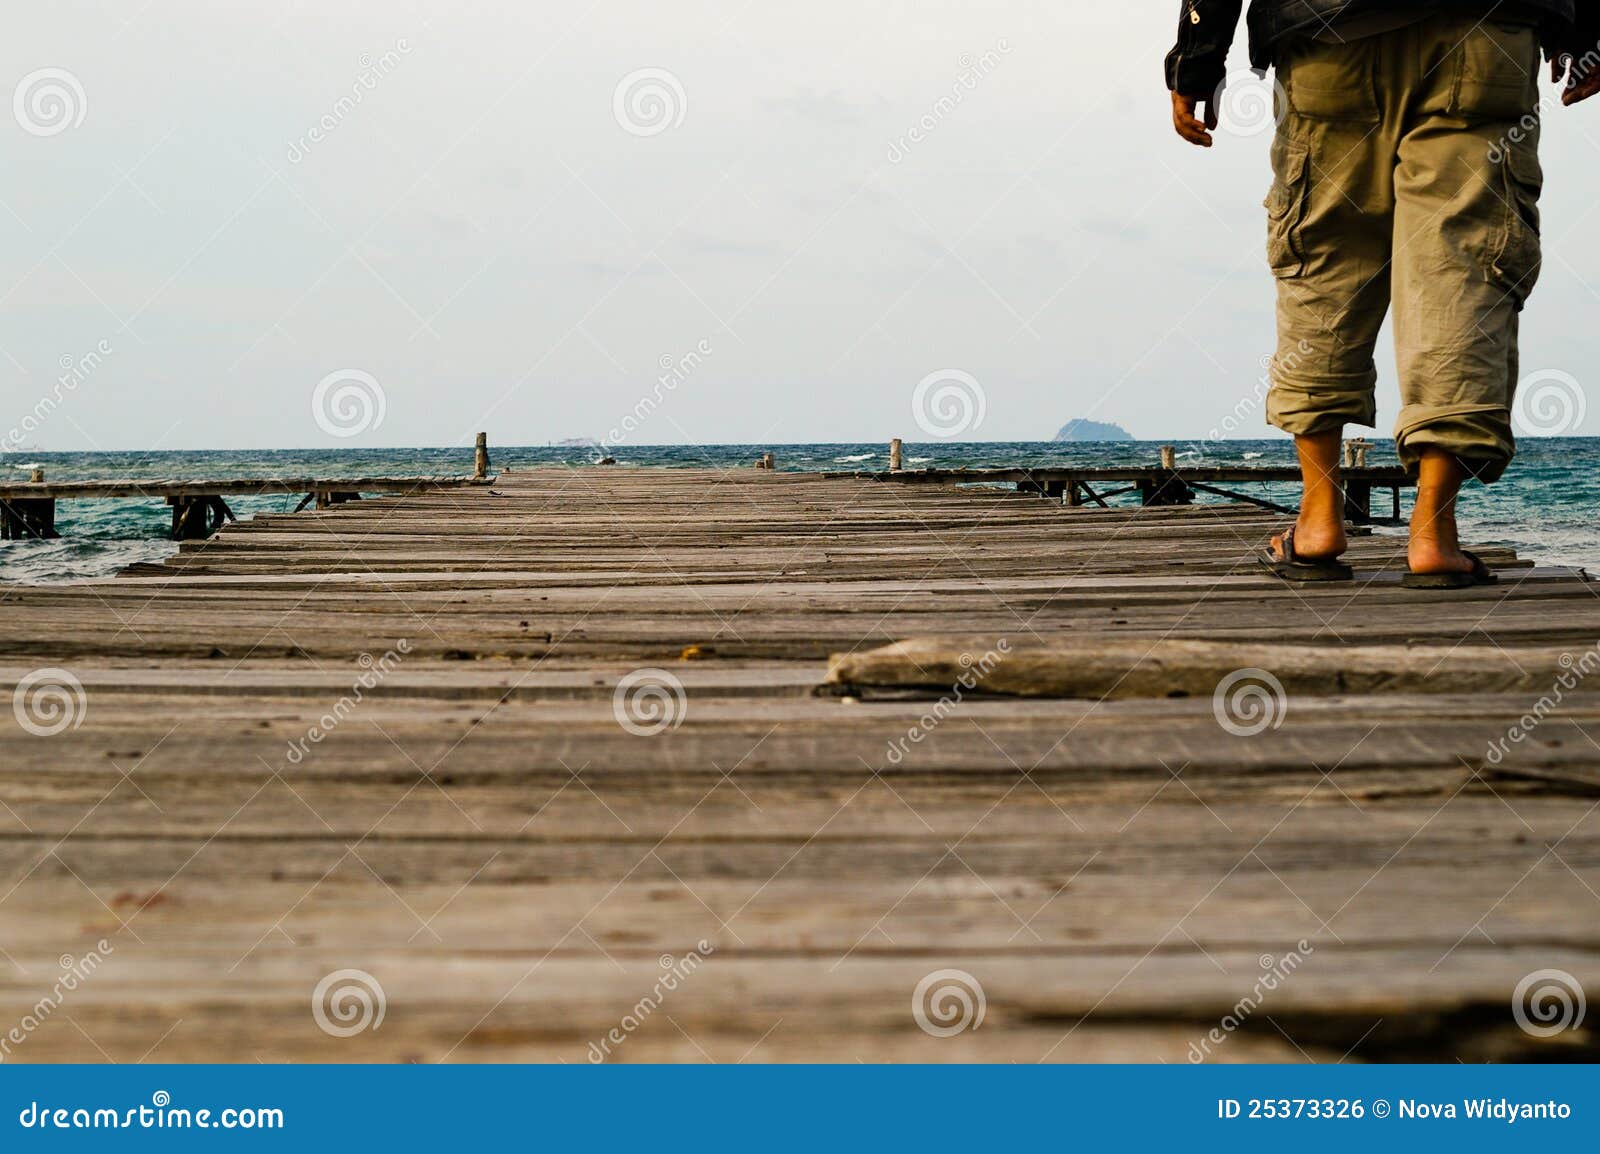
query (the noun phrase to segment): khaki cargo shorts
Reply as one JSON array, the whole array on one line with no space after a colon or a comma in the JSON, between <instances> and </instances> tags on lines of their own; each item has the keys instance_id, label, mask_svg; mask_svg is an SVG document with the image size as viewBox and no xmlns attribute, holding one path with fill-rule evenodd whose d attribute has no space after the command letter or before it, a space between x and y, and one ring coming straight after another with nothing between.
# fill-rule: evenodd
<instances>
[{"instance_id":1,"label":"khaki cargo shorts","mask_svg":"<svg viewBox=\"0 0 1600 1154\"><path fill-rule=\"evenodd\" d=\"M1498 478L1515 451L1509 412L1518 375L1517 319L1540 273L1538 79L1542 63L1537 31L1530 26L1457 16L1434 16L1396 31L1342 44L1296 42L1278 64L1281 122L1273 147L1274 184L1268 197L1269 262L1278 284L1278 344L1268 402L1269 423L1295 435L1375 422L1375 342L1392 304L1402 406L1394 429L1401 461L1412 470L1422 449L1433 445L1453 453L1486 482Z\"/></svg>"}]
</instances>

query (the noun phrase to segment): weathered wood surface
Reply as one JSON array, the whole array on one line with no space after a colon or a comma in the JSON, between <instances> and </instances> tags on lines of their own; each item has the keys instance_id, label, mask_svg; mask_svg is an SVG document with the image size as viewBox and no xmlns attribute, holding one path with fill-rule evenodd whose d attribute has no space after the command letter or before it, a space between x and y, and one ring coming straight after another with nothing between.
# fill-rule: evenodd
<instances>
[{"instance_id":1,"label":"weathered wood surface","mask_svg":"<svg viewBox=\"0 0 1600 1154\"><path fill-rule=\"evenodd\" d=\"M1297 590L1275 584L1253 561L1278 519L1237 508L1078 510L1019 494L775 473L593 469L516 472L486 487L402 496L239 523L131 576L74 586L0 588L0 693L10 698L51 667L81 686L63 732L43 736L26 698L0 740L0 1032L35 1017L5 1060L566 1060L806 1060L1483 1060L1597 1056L1589 1028L1537 1039L1517 1026L1511 995L1526 974L1559 969L1600 990L1600 698L1585 681L1600 628L1600 599L1586 578L1484 549L1504 583L1456 595L1400 590L1398 537L1358 536L1355 585ZM947 969L964 971L984 992L983 1024L945 1038L923 1031L911 1007L919 982ZM312 992L330 973L369 973L386 1002L382 1025L342 1038L318 1027ZM1245 665L1279 676L1285 695L1260 734L1213 696L1216 682ZM661 732L616 703L617 688L642 667L664 670L682 689ZM40 1016L65 959L82 958L109 946L94 972ZM997 689L1078 696L992 696L960 680L975 669ZM663 994L659 979L698 953L697 969ZM1293 972L1262 994L1260 978L1294 956ZM830 660L855 694L825 693Z\"/></svg>"}]
</instances>

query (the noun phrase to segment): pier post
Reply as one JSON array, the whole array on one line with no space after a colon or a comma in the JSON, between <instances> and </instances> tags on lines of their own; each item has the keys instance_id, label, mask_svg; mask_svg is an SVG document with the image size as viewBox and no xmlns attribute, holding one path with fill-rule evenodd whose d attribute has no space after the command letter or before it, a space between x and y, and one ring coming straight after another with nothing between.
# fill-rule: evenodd
<instances>
[{"instance_id":1,"label":"pier post","mask_svg":"<svg viewBox=\"0 0 1600 1154\"><path fill-rule=\"evenodd\" d=\"M476 434L475 449L474 480L486 480L490 463L487 445L487 433L481 431Z\"/></svg>"},{"instance_id":2,"label":"pier post","mask_svg":"<svg viewBox=\"0 0 1600 1154\"><path fill-rule=\"evenodd\" d=\"M891 471L900 471L902 467L903 446L901 438L894 438L890 441L889 450L889 467Z\"/></svg>"},{"instance_id":3,"label":"pier post","mask_svg":"<svg viewBox=\"0 0 1600 1154\"><path fill-rule=\"evenodd\" d=\"M172 508L172 539L181 541L207 539L232 515L221 497L213 495L169 496L168 501Z\"/></svg>"},{"instance_id":4,"label":"pier post","mask_svg":"<svg viewBox=\"0 0 1600 1154\"><path fill-rule=\"evenodd\" d=\"M1194 491L1176 472L1176 449L1170 445L1163 445L1160 450L1160 467L1150 475L1140 479L1137 483L1142 504L1147 506L1189 505L1193 503Z\"/></svg>"},{"instance_id":5,"label":"pier post","mask_svg":"<svg viewBox=\"0 0 1600 1154\"><path fill-rule=\"evenodd\" d=\"M54 526L55 498L15 498L7 501L0 501L0 539L14 540L33 539L57 539L59 535ZM34 467L30 475L30 483L43 483L46 477L43 467Z\"/></svg>"},{"instance_id":6,"label":"pier post","mask_svg":"<svg viewBox=\"0 0 1600 1154\"><path fill-rule=\"evenodd\" d=\"M11 540L40 539L57 539L60 535L54 527L55 503L54 498L30 498L0 501L0 539Z\"/></svg>"},{"instance_id":7,"label":"pier post","mask_svg":"<svg viewBox=\"0 0 1600 1154\"><path fill-rule=\"evenodd\" d=\"M1345 487L1345 518L1356 524L1370 523L1371 519L1371 481L1347 481Z\"/></svg>"}]
</instances>

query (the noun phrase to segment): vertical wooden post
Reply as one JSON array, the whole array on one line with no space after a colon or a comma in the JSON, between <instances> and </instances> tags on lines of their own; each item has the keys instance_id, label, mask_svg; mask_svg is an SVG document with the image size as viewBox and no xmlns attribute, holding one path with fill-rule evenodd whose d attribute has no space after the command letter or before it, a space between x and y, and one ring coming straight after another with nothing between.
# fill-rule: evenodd
<instances>
[{"instance_id":1,"label":"vertical wooden post","mask_svg":"<svg viewBox=\"0 0 1600 1154\"><path fill-rule=\"evenodd\" d=\"M891 471L900 471L902 467L902 439L894 438L890 441L889 450L889 467Z\"/></svg>"},{"instance_id":2,"label":"vertical wooden post","mask_svg":"<svg viewBox=\"0 0 1600 1154\"><path fill-rule=\"evenodd\" d=\"M1162 468L1166 470L1172 470L1175 468L1176 460L1175 448L1170 445L1165 445L1160 448L1160 463Z\"/></svg>"},{"instance_id":3,"label":"vertical wooden post","mask_svg":"<svg viewBox=\"0 0 1600 1154\"><path fill-rule=\"evenodd\" d=\"M474 480L486 480L490 463L487 446L487 432L477 432L475 442Z\"/></svg>"},{"instance_id":4,"label":"vertical wooden post","mask_svg":"<svg viewBox=\"0 0 1600 1154\"><path fill-rule=\"evenodd\" d=\"M35 467L32 471L30 477L30 481L34 483L42 483L45 479L45 472L43 467Z\"/></svg>"},{"instance_id":5,"label":"vertical wooden post","mask_svg":"<svg viewBox=\"0 0 1600 1154\"><path fill-rule=\"evenodd\" d=\"M1342 454L1343 452L1342 461L1343 467L1348 468L1354 467L1355 455L1353 442L1350 439L1343 442Z\"/></svg>"}]
</instances>

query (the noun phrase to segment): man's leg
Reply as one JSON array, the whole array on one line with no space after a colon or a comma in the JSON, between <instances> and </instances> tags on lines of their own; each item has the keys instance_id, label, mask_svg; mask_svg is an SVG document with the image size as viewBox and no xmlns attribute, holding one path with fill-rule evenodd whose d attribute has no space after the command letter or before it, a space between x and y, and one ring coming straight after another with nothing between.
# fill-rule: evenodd
<instances>
[{"instance_id":1,"label":"man's leg","mask_svg":"<svg viewBox=\"0 0 1600 1154\"><path fill-rule=\"evenodd\" d=\"M1303 494L1294 534L1294 546L1297 556L1312 561L1335 558L1346 549L1347 541L1344 525L1344 495L1340 472L1343 426L1318 433L1298 436L1295 440L1303 481ZM1274 553L1283 558L1282 535L1272 539Z\"/></svg>"},{"instance_id":2,"label":"man's leg","mask_svg":"<svg viewBox=\"0 0 1600 1154\"><path fill-rule=\"evenodd\" d=\"M1418 489L1412 516L1408 558L1411 571L1426 574L1473 571L1473 564L1461 551L1455 515L1456 495L1469 474L1454 453L1434 448L1421 449L1418 465Z\"/></svg>"},{"instance_id":3,"label":"man's leg","mask_svg":"<svg viewBox=\"0 0 1600 1154\"><path fill-rule=\"evenodd\" d=\"M1394 295L1396 343L1402 402L1395 433L1401 461L1418 474L1419 489L1412 524L1411 569L1419 573L1467 572L1473 567L1460 551L1455 518L1456 495L1468 475L1490 483L1501 475L1515 450L1509 411L1518 372L1518 315L1539 274L1538 200L1543 178L1537 155L1536 80L1541 61L1536 31L1463 17L1437 17L1416 28L1414 92L1417 111L1400 142L1396 184Z\"/></svg>"},{"instance_id":4,"label":"man's leg","mask_svg":"<svg viewBox=\"0 0 1600 1154\"><path fill-rule=\"evenodd\" d=\"M1400 118L1387 99L1387 86L1370 41L1347 45L1301 44L1290 49L1278 67L1286 105L1273 149L1274 185L1268 198L1269 262L1278 283L1278 341L1267 408L1268 422L1296 437L1305 492L1295 530L1295 552L1308 560L1332 559L1345 549L1343 493L1339 473L1340 447L1345 424L1373 425L1375 418L1375 344L1390 304L1393 209L1392 155ZM1273 546L1281 558L1281 538Z\"/></svg>"}]
</instances>

